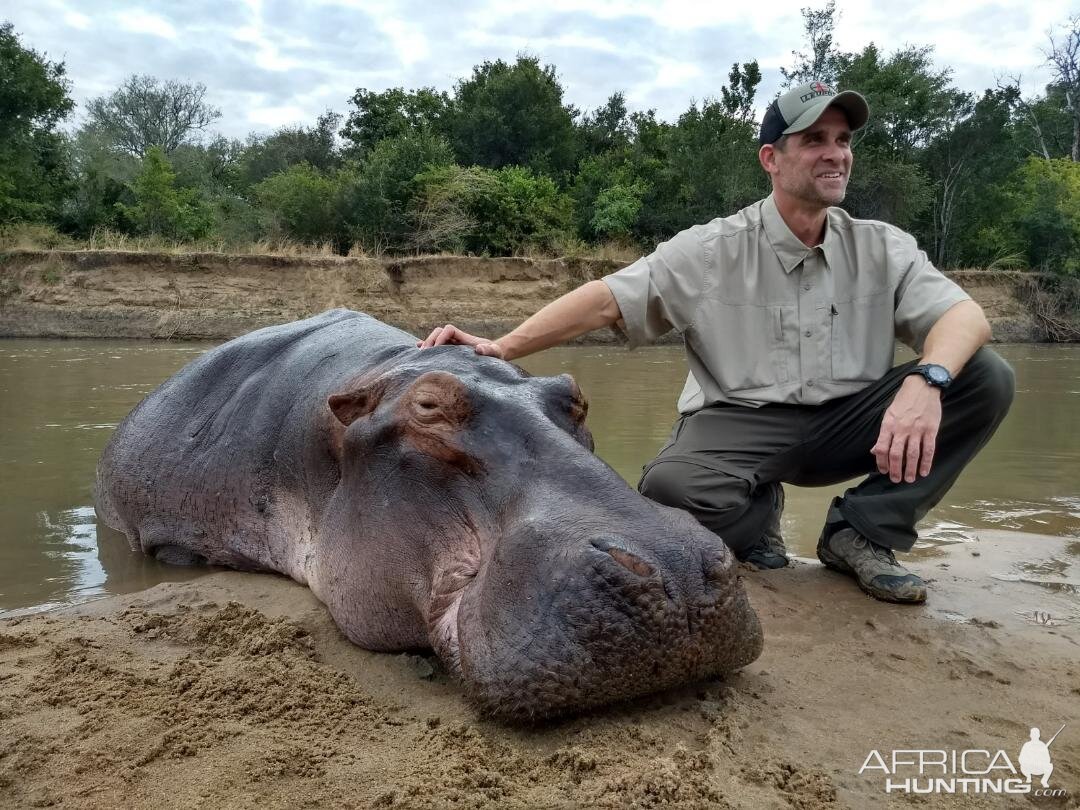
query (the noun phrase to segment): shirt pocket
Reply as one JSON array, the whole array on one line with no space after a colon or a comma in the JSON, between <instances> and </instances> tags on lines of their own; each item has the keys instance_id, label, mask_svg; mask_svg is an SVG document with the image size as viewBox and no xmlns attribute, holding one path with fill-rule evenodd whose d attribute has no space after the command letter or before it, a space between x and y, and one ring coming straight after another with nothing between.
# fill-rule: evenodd
<instances>
[{"instance_id":1,"label":"shirt pocket","mask_svg":"<svg viewBox=\"0 0 1080 810\"><path fill-rule=\"evenodd\" d=\"M704 364L715 376L717 382L725 392L731 392L770 388L787 382L791 379L788 344L797 338L796 306L763 306L748 304L736 304L713 300L707 303L717 320L703 329L699 326L695 331L703 350L699 355Z\"/></svg>"},{"instance_id":2,"label":"shirt pocket","mask_svg":"<svg viewBox=\"0 0 1080 810\"><path fill-rule=\"evenodd\" d=\"M834 302L831 312L831 347L832 379L840 381L873 381L879 379L891 368L894 354L895 334L893 319L893 295L888 289L880 292L846 301Z\"/></svg>"}]
</instances>

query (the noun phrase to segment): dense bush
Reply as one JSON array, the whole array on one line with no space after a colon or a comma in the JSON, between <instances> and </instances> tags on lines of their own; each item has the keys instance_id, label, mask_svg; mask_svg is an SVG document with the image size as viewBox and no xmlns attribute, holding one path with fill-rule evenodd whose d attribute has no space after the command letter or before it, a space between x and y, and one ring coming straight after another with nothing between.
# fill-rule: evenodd
<instances>
[{"instance_id":1,"label":"dense bush","mask_svg":"<svg viewBox=\"0 0 1080 810\"><path fill-rule=\"evenodd\" d=\"M434 167L452 164L452 151L446 140L440 136L421 132L404 134L379 141L361 161L351 163L341 172L336 205L348 238L370 253L407 249L412 241L413 232L410 210L418 184L417 176Z\"/></svg>"},{"instance_id":2,"label":"dense bush","mask_svg":"<svg viewBox=\"0 0 1080 810\"><path fill-rule=\"evenodd\" d=\"M1011 247L1027 255L1032 266L1069 275L1080 275L1080 164L1066 159L1047 160L1031 157L1017 171L1008 190L1008 208L1005 214L1005 235L998 236L1004 247Z\"/></svg>"},{"instance_id":3,"label":"dense bush","mask_svg":"<svg viewBox=\"0 0 1080 810\"><path fill-rule=\"evenodd\" d=\"M179 241L200 239L209 233L213 220L210 208L194 189L177 189L174 174L162 148L150 147L143 161L141 170L129 186L133 199L133 204L116 203L122 221L132 232L143 235L155 234Z\"/></svg>"},{"instance_id":4,"label":"dense bush","mask_svg":"<svg viewBox=\"0 0 1080 810\"><path fill-rule=\"evenodd\" d=\"M60 202L69 188L69 162L63 137L57 131L57 126L73 107L63 65L49 61L35 51L23 46L10 23L1 23L0 28L0 223L49 219L56 216Z\"/></svg>"},{"instance_id":5,"label":"dense bush","mask_svg":"<svg viewBox=\"0 0 1080 810\"><path fill-rule=\"evenodd\" d=\"M551 178L535 174L528 169L514 166L493 170L480 167L462 168L455 165L426 172L418 178L418 197L414 214L417 238L416 248L433 250L460 250L478 254L505 255L534 250L553 250L570 236L572 200L557 188Z\"/></svg>"},{"instance_id":6,"label":"dense bush","mask_svg":"<svg viewBox=\"0 0 1080 810\"><path fill-rule=\"evenodd\" d=\"M556 68L531 56L482 62L447 93L431 88L356 89L345 117L327 111L312 126L294 125L241 142L203 132L219 113L205 102L206 87L133 75L113 93L90 102L83 127L68 137L57 130L72 106L63 69L22 44L9 24L0 24L0 223L39 221L84 240L107 231L177 240L210 239L227 245L272 240L331 245L339 252L459 251L492 255L559 250L610 241L645 251L685 227L734 212L769 193L767 178L758 165L755 112L768 102L756 94L763 76L755 60L733 66L714 97L692 103L674 122L659 120L653 111L629 112L621 92L613 92L600 108L582 113L567 103ZM911 231L939 266L1027 266L1080 275L1080 87L1074 74L1060 70L1042 95L1026 99L1015 84L989 89L979 97L958 90L927 48L909 45L888 53L872 43L852 53L837 50L832 34L835 5L803 10L809 47L782 73L789 84L817 78L863 92L872 110L870 122L854 139L855 164L844 207L855 216L884 219Z\"/></svg>"},{"instance_id":7,"label":"dense bush","mask_svg":"<svg viewBox=\"0 0 1080 810\"><path fill-rule=\"evenodd\" d=\"M332 241L338 236L340 228L335 209L335 184L332 179L320 173L305 162L268 177L253 188L254 197L267 218L271 234L309 243Z\"/></svg>"}]
</instances>

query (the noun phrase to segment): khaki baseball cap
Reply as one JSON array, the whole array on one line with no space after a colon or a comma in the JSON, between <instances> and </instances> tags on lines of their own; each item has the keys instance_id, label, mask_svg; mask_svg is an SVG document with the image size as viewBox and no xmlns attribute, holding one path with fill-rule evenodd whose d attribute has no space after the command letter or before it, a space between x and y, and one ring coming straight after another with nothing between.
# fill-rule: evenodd
<instances>
[{"instance_id":1,"label":"khaki baseball cap","mask_svg":"<svg viewBox=\"0 0 1080 810\"><path fill-rule=\"evenodd\" d=\"M761 145L775 143L781 136L802 131L813 125L828 107L835 106L843 110L853 131L861 128L868 122L869 110L865 97L855 91L845 91L838 93L818 80L795 87L780 96L770 106L764 115L758 140Z\"/></svg>"}]
</instances>

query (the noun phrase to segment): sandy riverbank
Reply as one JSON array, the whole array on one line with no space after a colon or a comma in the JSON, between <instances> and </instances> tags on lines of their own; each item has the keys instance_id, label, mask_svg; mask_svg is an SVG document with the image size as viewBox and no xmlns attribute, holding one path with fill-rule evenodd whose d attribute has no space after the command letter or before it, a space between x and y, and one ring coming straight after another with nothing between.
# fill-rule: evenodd
<instances>
[{"instance_id":1,"label":"sandy riverbank","mask_svg":"<svg viewBox=\"0 0 1080 810\"><path fill-rule=\"evenodd\" d=\"M0 621L0 807L148 808L381 807L885 807L900 802L937 807L1078 807L1080 798L1080 541L1003 532L981 532L978 540L914 562L913 567L931 580L931 603L917 609L880 604L862 595L849 580L806 561L784 571L745 575L750 595L767 631L764 656L728 681L703 683L542 728L510 729L478 719L455 686L423 657L372 654L347 643L309 591L279 577L226 572L42 614ZM1050 732L1068 724L1052 748L1056 768L1050 785L1070 792L1054 799L966 796L897 799L886 797L882 774L857 774L871 749L1004 749L1014 762L1032 724Z\"/></svg>"},{"instance_id":2,"label":"sandy riverbank","mask_svg":"<svg viewBox=\"0 0 1080 810\"><path fill-rule=\"evenodd\" d=\"M270 324L299 319L337 306L359 310L420 336L450 320L469 331L494 336L508 331L546 304L583 283L619 269L625 262L604 258L494 258L451 256L384 258L298 257L216 254L176 254L127 251L16 251L0 252L0 337L108 337L178 339L227 339ZM1024 274L1013 271L963 270L948 273L983 307L993 327L995 341L1028 342L1045 339L1045 333L1016 293ZM602 329L581 338L592 343L615 342L614 332Z\"/></svg>"}]
</instances>

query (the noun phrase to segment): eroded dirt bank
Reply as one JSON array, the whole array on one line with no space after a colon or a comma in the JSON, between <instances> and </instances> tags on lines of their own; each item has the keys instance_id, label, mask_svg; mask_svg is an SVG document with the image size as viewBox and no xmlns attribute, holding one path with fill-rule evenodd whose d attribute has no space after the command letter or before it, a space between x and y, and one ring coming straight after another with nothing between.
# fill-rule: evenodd
<instances>
[{"instance_id":1,"label":"eroded dirt bank","mask_svg":"<svg viewBox=\"0 0 1080 810\"><path fill-rule=\"evenodd\" d=\"M213 254L156 254L116 251L16 251L0 254L0 337L92 337L225 339L271 324L294 320L337 306L361 310L418 335L450 320L469 331L491 335L503 333L550 301L583 282L616 270L621 264L603 259L562 259L423 257L401 259L299 258ZM1017 274L998 271L959 271L952 276L984 307L994 326L996 341L1040 341L1043 333L1015 295ZM594 342L615 340L614 333L602 332L588 336Z\"/></svg>"},{"instance_id":2,"label":"eroded dirt bank","mask_svg":"<svg viewBox=\"0 0 1080 810\"><path fill-rule=\"evenodd\" d=\"M913 564L931 583L928 607L896 607L872 601L841 576L806 561L781 572L746 573L747 588L767 632L762 659L726 681L702 683L553 725L516 730L480 720L463 701L458 688L424 657L368 653L346 642L310 591L280 577L226 572L49 613L0 621L0 807L145 808L384 807L566 808L591 807L775 808L888 807L1079 807L1080 803L1080 678L1075 541L998 531ZM857 773L872 749L1004 750L1014 763L1032 725L1050 733L1067 724L1053 746L1052 787L1068 792L1057 799L984 795L886 796L881 773Z\"/></svg>"}]
</instances>

